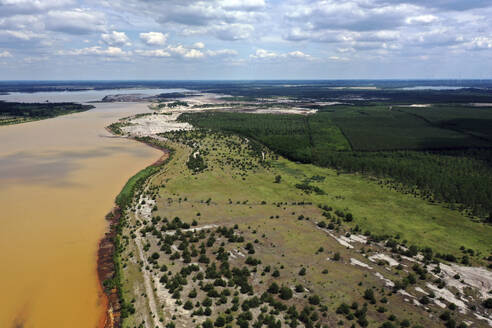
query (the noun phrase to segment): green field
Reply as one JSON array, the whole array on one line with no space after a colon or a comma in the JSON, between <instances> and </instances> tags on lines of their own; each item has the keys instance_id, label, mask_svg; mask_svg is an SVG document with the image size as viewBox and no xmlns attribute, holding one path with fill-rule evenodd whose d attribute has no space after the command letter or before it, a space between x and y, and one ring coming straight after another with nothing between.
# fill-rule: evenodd
<instances>
[{"instance_id":1,"label":"green field","mask_svg":"<svg viewBox=\"0 0 492 328\"><path fill-rule=\"evenodd\" d=\"M489 263L483 259L492 253L492 226L483 223L473 222L459 212L425 201L411 194L404 194L374 180L351 174L339 174L334 170L313 165L296 163L280 157L248 139L196 130L163 134L170 140L169 145L176 150L175 156L157 173L152 176L144 195L156 201L151 220L143 220L130 212L122 236L124 243L121 260L123 270L125 298L135 306L136 312L124 320L124 327L137 327L144 321L149 322L148 294L143 288L142 272L147 272L155 277L168 276L161 284L169 298L157 312L165 325L173 322L178 328L200 325L208 319L220 326L219 317L231 318L231 327L240 327L239 315L249 311L242 307L243 302L255 296L260 297L273 282L291 288L299 284L308 289L294 294L292 299L283 300L273 294L274 299L301 312L305 306L312 306L309 320L301 316L297 318L307 327L359 326L380 327L386 320L396 327L408 320L412 327L442 327L443 323L434 319L444 311L433 303L424 308L405 301L402 295L385 286L376 273L392 281L399 281L408 274L389 265L370 262L367 256L391 252L375 242L369 245L354 243L354 249L346 248L315 225L319 221L333 224L332 233L339 236L364 233L375 240L394 240L400 245L432 248L434 254L451 254L460 262L464 254L460 247L473 250L473 255L466 253L472 263ZM212 261L209 265L199 262L200 271L207 272L214 261L218 269L225 260L219 260L218 254L223 251L249 253L247 243L254 245L254 254L248 255L262 263L249 264L240 256L227 258L230 269L246 267L251 275L248 281L254 292L244 293L234 284L221 287L212 279L197 280L195 274L184 274L186 265L180 258L209 239L214 233L216 242L200 253ZM178 237L170 241L165 231L175 231L166 224L177 218L189 226L214 224L234 229L236 235L245 238L242 242L230 242L214 229L208 229L200 240L199 233L175 232ZM290 325L294 317L265 300L256 308L250 309L254 316L249 325L260 318L256 309L266 308L264 315L271 315L283 325ZM192 311L199 311L208 294L203 288L208 282L222 295L225 289L232 291L231 296L212 296L211 314L190 315ZM360 321L352 308L345 314L336 311L344 303L367 304L367 310ZM429 291L425 284L433 279L428 275L405 288L408 293L421 297L416 287ZM207 167L197 172L189 169L190 156L198 151ZM142 264L136 256L138 250L133 242L138 234L144 242L146 262ZM457 322L470 320L481 326L484 322L450 309L452 318ZM323 193L307 193L295 186L303 183L318 187ZM373 290L376 299L374 304L363 297L367 289ZM372 269L351 265L352 258L371 265ZM181 274L187 282L181 287L171 284ZM315 295L320 296L320 304L310 305L310 299ZM412 263L392 255L396 260L410 268ZM234 294L239 298L239 308L234 308L232 301ZM349 222L339 215L350 213L353 220ZM162 292L156 289L154 299L158 300ZM194 297L188 296L194 288L199 295ZM183 308L191 302L190 312L184 312ZM196 263L199 255L191 256L191 263ZM221 271L222 279L229 281L226 272ZM133 208L145 207L146 202L141 202ZM175 247L169 254L165 249L170 246ZM276 269L279 273L278 277L271 276ZM304 267L305 275L298 274ZM167 272L161 272L164 264Z\"/></svg>"},{"instance_id":2,"label":"green field","mask_svg":"<svg viewBox=\"0 0 492 328\"><path fill-rule=\"evenodd\" d=\"M180 115L180 120L189 122L195 126L219 131L238 133L258 141L291 160L334 168L341 172L359 173L396 182L397 188L429 200L448 203L455 207L465 208L469 210L469 214L487 220L492 212L492 151L489 147L490 142L466 133L440 127L440 122L434 123L411 114L384 106L371 106L358 107L338 106L331 106L314 115L275 115L211 112L186 114ZM397 151L388 151L388 149L404 149ZM351 148L365 151L350 150ZM386 151L374 151L380 149Z\"/></svg>"}]
</instances>

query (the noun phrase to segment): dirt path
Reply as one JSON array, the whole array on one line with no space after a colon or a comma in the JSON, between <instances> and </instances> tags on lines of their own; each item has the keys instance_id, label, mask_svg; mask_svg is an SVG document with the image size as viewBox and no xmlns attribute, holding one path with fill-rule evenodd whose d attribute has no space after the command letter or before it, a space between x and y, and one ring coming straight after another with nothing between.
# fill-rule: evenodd
<instances>
[{"instance_id":1,"label":"dirt path","mask_svg":"<svg viewBox=\"0 0 492 328\"><path fill-rule=\"evenodd\" d=\"M144 284L147 297L148 301L148 304L153 322L153 326L149 327L147 321L145 323L147 328L152 328L156 327L163 328L163 324L159 321L158 309L154 295L154 283L153 278L149 272L145 269L149 264L144 255L141 238L140 231L144 226L143 225L136 229L136 233L135 243L137 247L139 257L143 264L142 273L144 280ZM135 213L135 218L143 222L148 221L148 219L143 215L142 210L137 210ZM146 200L146 204L148 204L149 200ZM140 201L143 199L141 195ZM147 206L143 206L144 208Z\"/></svg>"}]
</instances>

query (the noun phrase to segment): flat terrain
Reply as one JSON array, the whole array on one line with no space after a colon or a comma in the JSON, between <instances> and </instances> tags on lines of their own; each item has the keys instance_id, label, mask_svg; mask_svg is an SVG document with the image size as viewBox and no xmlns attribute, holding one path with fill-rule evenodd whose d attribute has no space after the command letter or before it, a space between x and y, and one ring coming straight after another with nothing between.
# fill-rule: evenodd
<instances>
[{"instance_id":1,"label":"flat terrain","mask_svg":"<svg viewBox=\"0 0 492 328\"><path fill-rule=\"evenodd\" d=\"M459 263L465 254L470 263L486 263L484 259L492 250L492 229L489 225L473 222L456 211L432 204L412 195L406 195L366 178L349 174L339 175L334 170L296 163L283 159L247 138L193 130L186 132L169 132L161 135L175 152L170 161L156 174L151 177L134 205L135 211L128 212L122 239L125 245L120 258L123 270L124 297L136 310L124 320L124 327L178 326L185 327L211 322L217 326L228 325L245 327L257 321L268 322L273 325L325 326L379 326L386 321L393 325L438 327L446 321L435 319L448 309L451 320L486 326L486 317L491 314L481 304L482 292L478 286L492 284L491 272L484 269L474 269L475 275L462 273L462 282L455 279L443 264L439 273L433 264L406 250L432 248L432 259L438 253L453 255ZM281 293L271 286L273 282L290 290ZM449 267L464 273L466 268L453 263ZM196 227L197 231L185 232Z\"/></svg>"},{"instance_id":2,"label":"flat terrain","mask_svg":"<svg viewBox=\"0 0 492 328\"><path fill-rule=\"evenodd\" d=\"M6 102L0 101L0 125L7 125L16 124L39 120L51 118L58 116L81 112L94 108L92 105L82 105L74 103L26 103Z\"/></svg>"}]
</instances>

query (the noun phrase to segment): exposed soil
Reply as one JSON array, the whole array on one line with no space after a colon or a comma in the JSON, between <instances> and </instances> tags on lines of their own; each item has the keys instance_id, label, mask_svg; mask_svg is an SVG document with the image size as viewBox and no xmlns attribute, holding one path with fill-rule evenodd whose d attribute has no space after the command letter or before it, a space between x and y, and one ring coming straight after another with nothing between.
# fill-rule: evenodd
<instances>
[{"instance_id":1,"label":"exposed soil","mask_svg":"<svg viewBox=\"0 0 492 328\"><path fill-rule=\"evenodd\" d=\"M116 227L121 216L121 211L117 206L105 217L109 222L109 230L101 240L99 244L97 267L99 280L102 287L105 280L113 277L115 273L115 268L113 258L115 249L113 240L116 235ZM105 296L107 300L107 309L103 320L101 320L101 327L108 328L117 328L121 327L121 308L117 290L118 289L114 288L110 290L105 290Z\"/></svg>"},{"instance_id":2,"label":"exposed soil","mask_svg":"<svg viewBox=\"0 0 492 328\"><path fill-rule=\"evenodd\" d=\"M99 244L97 266L98 276L101 287L104 291L103 295L106 309L104 313L104 317L100 319L99 328L121 328L121 307L120 300L118 296L118 292L116 288L110 290L104 289L103 282L115 276L114 254L115 250L114 243L114 239L117 233L116 229L122 214L121 209L116 205L111 212L107 214L106 218L109 222L109 228L105 235L101 240ZM169 158L170 152L168 149L163 148L151 143L143 142L149 146L161 150L164 154L151 165L158 166L165 162Z\"/></svg>"}]
</instances>

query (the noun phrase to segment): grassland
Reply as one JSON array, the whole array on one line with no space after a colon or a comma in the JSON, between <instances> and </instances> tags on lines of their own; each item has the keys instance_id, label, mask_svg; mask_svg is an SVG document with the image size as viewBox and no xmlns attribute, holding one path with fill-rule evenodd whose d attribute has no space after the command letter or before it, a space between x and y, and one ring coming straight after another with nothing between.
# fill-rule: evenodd
<instances>
[{"instance_id":1,"label":"grassland","mask_svg":"<svg viewBox=\"0 0 492 328\"><path fill-rule=\"evenodd\" d=\"M334 170L309 164L299 164L278 156L254 141L243 137L195 131L164 133L170 147L176 150L175 156L149 179L126 213L121 236L121 261L124 298L137 310L124 320L124 327L164 326L169 327L215 326L248 327L256 321L272 327L300 325L306 327L360 326L379 327L385 322L386 327L435 327L470 320L478 327L487 325L472 314L490 315L476 298L466 299L476 310L460 312L439 296L428 304L418 303L425 293L433 293L427 285L436 283L430 271L438 259L434 256L420 280L408 283L414 261L392 253L379 240L391 240L403 249L432 247L433 253L451 254L460 261L466 256L473 263L488 263L485 259L492 251L492 227L483 223L471 222L459 212L428 202L410 194L403 194L384 184L353 174L339 174ZM188 161L198 153L207 164L198 171L189 169ZM291 290L291 298L268 292L273 282ZM397 267L383 260L372 262L370 257L386 254L402 265ZM299 183L318 187L323 193L308 193L298 188ZM350 248L339 240L346 235L370 242L356 242L350 238ZM238 273L227 274L235 268L245 268L249 275L245 281ZM448 306L451 319L435 319L444 312L439 303ZM404 293L387 284L408 281ZM217 226L224 226L231 233L226 237ZM203 231L187 231L194 227L204 227ZM354 264L353 260L359 261L372 268ZM328 228L320 229L319 222L324 222ZM212 263L216 263L217 272L213 275ZM254 295L260 299L260 304L255 306ZM200 260L203 254L210 262ZM357 309L349 307L357 301ZM206 275L200 279L199 272Z\"/></svg>"},{"instance_id":2,"label":"grassland","mask_svg":"<svg viewBox=\"0 0 492 328\"><path fill-rule=\"evenodd\" d=\"M33 121L51 118L58 116L86 111L94 107L90 105L82 105L74 103L26 103L4 102L0 101L0 125L7 125L18 124Z\"/></svg>"},{"instance_id":3,"label":"grassland","mask_svg":"<svg viewBox=\"0 0 492 328\"><path fill-rule=\"evenodd\" d=\"M315 115L272 115L233 113L216 113L212 112L183 114L179 119L199 127L221 131L238 133L258 141L291 160L334 168L342 172L359 173L396 182L396 187L417 196L451 204L451 206L469 210L470 215L492 220L492 197L491 142L474 134L481 134L482 125L475 124L473 132L465 132L454 129L443 128L441 121L449 121L446 116L441 115L442 109L438 109L437 117L441 117L439 122L432 122L428 119L384 106L371 105L369 106L327 106Z\"/></svg>"}]
</instances>

